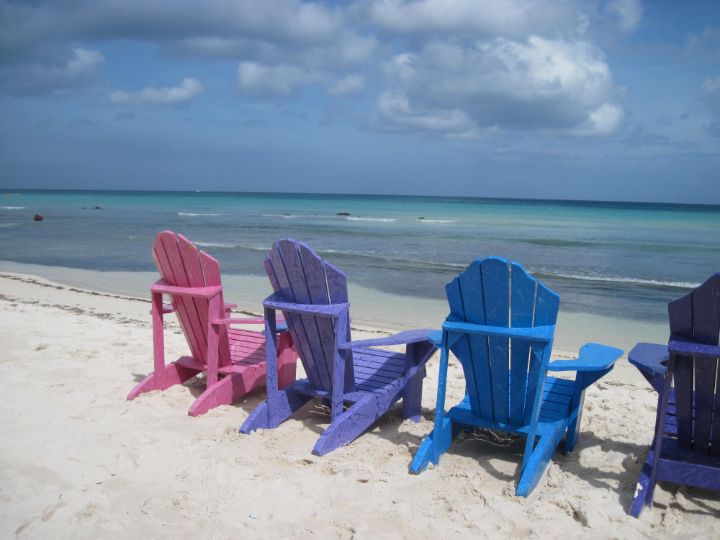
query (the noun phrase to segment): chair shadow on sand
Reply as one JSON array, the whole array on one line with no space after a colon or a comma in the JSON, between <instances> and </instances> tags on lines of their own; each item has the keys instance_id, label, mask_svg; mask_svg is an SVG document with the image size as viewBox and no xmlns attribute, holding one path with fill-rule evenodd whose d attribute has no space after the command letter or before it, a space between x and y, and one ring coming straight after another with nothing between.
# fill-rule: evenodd
<instances>
[{"instance_id":1,"label":"chair shadow on sand","mask_svg":"<svg viewBox=\"0 0 720 540\"><path fill-rule=\"evenodd\" d=\"M648 449L647 445L598 436L594 432L582 430L574 452L564 456L561 450L556 451L553 458L562 472L572 475L596 489L609 490L617 494L619 503L628 515L633 498L636 482ZM515 436L495 442L490 441L491 436L478 436L468 430L458 436L456 443L446 453L473 459L479 468L497 480L509 483L517 482L520 476L520 468L524 447L524 436ZM373 425L369 430L372 434L399 446L407 448L411 456L415 454L424 437L401 428L403 420L400 408L397 404L388 414ZM718 510L709 504L710 501L720 502L720 494L714 491L662 482L662 486L672 493L682 490L684 495L696 508L682 507L683 512L702 515L718 516ZM603 453L613 452L623 456L620 465L623 469L610 471L598 467L581 465L581 453L595 447L599 448ZM510 474L498 468L492 463L496 460L516 464L514 473ZM302 418L305 414L297 416L305 426L319 433L323 430L315 425L316 419ZM425 421L432 422L435 414L434 409L422 408L422 415ZM665 508L664 504L655 502L657 508ZM322 414L320 410L312 414Z\"/></svg>"},{"instance_id":2,"label":"chair shadow on sand","mask_svg":"<svg viewBox=\"0 0 720 540\"><path fill-rule=\"evenodd\" d=\"M258 404L264 399L265 388L260 387L252 390L239 400L227 405L236 408L240 408L248 413ZM178 385L179 388L185 388L193 399L197 399L205 391L206 387L205 375L200 373ZM147 377L147 374L137 373L131 373L133 383L138 383ZM154 395L153 391L147 397ZM163 391L157 390L158 393Z\"/></svg>"},{"instance_id":3,"label":"chair shadow on sand","mask_svg":"<svg viewBox=\"0 0 720 540\"><path fill-rule=\"evenodd\" d=\"M648 449L647 445L601 437L590 431L582 431L573 453L565 455L559 450L555 452L553 458L562 472L572 475L596 489L603 489L615 492L622 507L628 515L633 498L636 482ZM520 468L523 452L524 436L515 436L507 442L494 443L467 431L457 437L456 442L446 453L473 459L484 472L502 482L517 482L520 476ZM686 499L690 500L697 508L682 508L683 512L695 514L717 516L718 510L709 505L708 501L720 502L720 494L714 491L697 488L683 487L664 482L660 484L672 493L681 488ZM400 415L390 413L387 418L386 424L373 434L407 447L413 456L421 444L422 437L400 430ZM581 454L594 447L599 448L603 453L614 452L623 456L621 463L622 471L609 471L605 469L581 464ZM516 464L515 472L511 475L493 466L494 459ZM434 416L434 410L423 408L423 417L431 422ZM664 508L663 504L655 503L660 508Z\"/></svg>"},{"instance_id":4,"label":"chair shadow on sand","mask_svg":"<svg viewBox=\"0 0 720 540\"><path fill-rule=\"evenodd\" d=\"M648 445L597 436L593 431L582 431L575 452L564 456L561 451L556 451L553 457L562 472L571 474L594 488L614 491L623 509L628 512L633 499L636 481L643 465ZM456 442L446 453L473 459L479 468L497 480L510 484L519 480L523 449L523 437L517 436L506 442L494 443L467 431L457 437ZM395 404L389 412L369 427L367 436L376 436L398 446L406 448L411 457L416 453L424 437L402 428L404 422L400 404ZM717 516L719 511L707 502L712 501L720 503L720 493L713 491L661 482L661 486L672 493L682 490L685 498L691 501L696 508L683 507L681 511L691 514ZM303 406L293 418L316 435L321 435L331 418L330 409L319 400L313 400ZM582 452L597 446L603 452L615 452L624 456L621 463L622 471L610 471L582 465L580 459ZM248 415L265 399L265 390L259 387L229 406ZM182 384L195 399L204 391L205 383L201 374ZM509 474L493 465L494 459L516 464L515 473ZM422 408L422 417L427 422L432 422L435 414L434 409ZM144 378L145 374L135 373L131 375L136 383ZM666 505L655 501L656 508L667 509ZM361 440L350 444L362 444Z\"/></svg>"},{"instance_id":5,"label":"chair shadow on sand","mask_svg":"<svg viewBox=\"0 0 720 540\"><path fill-rule=\"evenodd\" d=\"M571 456L555 455L562 470L570 473L587 482L593 487L610 489L618 493L618 499L624 510L629 514L634 495L637 479L643 466L648 449L647 444L638 444L626 441L619 441L605 437L600 437L591 432L584 432L579 447L580 452L585 449L599 447L601 451L606 452L614 451L624 456L622 463L623 470L619 472L612 472L604 471L594 467L586 467L580 464L579 455ZM662 482L663 487L672 493L682 490L684 496L700 509L682 508L683 512L698 514L718 515L718 510L708 505L705 501L720 501L720 494L709 490L702 489ZM666 505L655 503L658 507L662 508Z\"/></svg>"}]
</instances>

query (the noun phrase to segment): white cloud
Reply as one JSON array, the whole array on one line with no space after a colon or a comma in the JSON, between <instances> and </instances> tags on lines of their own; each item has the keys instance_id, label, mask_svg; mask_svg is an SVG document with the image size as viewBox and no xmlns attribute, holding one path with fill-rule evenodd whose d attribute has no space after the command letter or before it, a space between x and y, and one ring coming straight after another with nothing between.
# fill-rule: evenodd
<instances>
[{"instance_id":1,"label":"white cloud","mask_svg":"<svg viewBox=\"0 0 720 540\"><path fill-rule=\"evenodd\" d=\"M116 91L110 94L110 102L118 104L143 104L166 105L173 105L183 103L193 99L203 91L203 85L197 80L189 77L184 79L179 86L159 88L147 87L137 92Z\"/></svg>"},{"instance_id":2,"label":"white cloud","mask_svg":"<svg viewBox=\"0 0 720 540\"><path fill-rule=\"evenodd\" d=\"M414 55L408 52L404 52L394 56L389 60L383 63L382 68L386 75L402 81L409 81L416 73L413 63Z\"/></svg>"},{"instance_id":3,"label":"white cloud","mask_svg":"<svg viewBox=\"0 0 720 540\"><path fill-rule=\"evenodd\" d=\"M499 38L466 45L457 40L431 41L416 53L400 53L384 64L383 69L396 93L407 97L409 109L433 110L436 117L441 110L455 115L459 110L479 128L495 127L509 129L555 130L578 134L605 134L614 130L622 117L622 109L615 102L611 73L602 53L587 41L552 40L533 36L522 42Z\"/></svg>"},{"instance_id":4,"label":"white cloud","mask_svg":"<svg viewBox=\"0 0 720 540\"><path fill-rule=\"evenodd\" d=\"M708 123L703 126L707 134L716 139L720 140L720 76L710 77L705 79L700 87L700 99L708 113Z\"/></svg>"},{"instance_id":5,"label":"white cloud","mask_svg":"<svg viewBox=\"0 0 720 540\"><path fill-rule=\"evenodd\" d=\"M297 86L317 81L321 76L316 73L296 66L284 64L271 66L264 65L256 62L241 62L238 67L238 84L241 90L251 92L267 92L282 95L289 95Z\"/></svg>"},{"instance_id":6,"label":"white cloud","mask_svg":"<svg viewBox=\"0 0 720 540\"><path fill-rule=\"evenodd\" d=\"M703 82L701 86L701 91L702 95L707 96L717 95L720 94L720 77L707 77Z\"/></svg>"},{"instance_id":7,"label":"white cloud","mask_svg":"<svg viewBox=\"0 0 720 540\"><path fill-rule=\"evenodd\" d=\"M581 20L581 14L573 0L559 0L548 2L529 0L484 0L481 4L475 0L371 0L365 9L371 21L380 26L394 31L407 33L426 32L444 32L456 35L460 32L467 32L476 37L501 36L523 36L529 33L556 33L559 28L575 28Z\"/></svg>"},{"instance_id":8,"label":"white cloud","mask_svg":"<svg viewBox=\"0 0 720 540\"><path fill-rule=\"evenodd\" d=\"M615 105L604 103L595 110L588 113L587 121L578 128L577 133L583 135L606 135L615 131L619 126L624 115L622 109Z\"/></svg>"},{"instance_id":9,"label":"white cloud","mask_svg":"<svg viewBox=\"0 0 720 540\"><path fill-rule=\"evenodd\" d=\"M546 96L567 98L580 103L595 103L606 95L611 86L610 71L599 50L588 43L580 41L549 40L532 36L525 42L517 42L501 39L480 46L478 50L480 59L484 61L498 60L500 64L492 77L485 77L486 84L490 87L521 99L532 99Z\"/></svg>"},{"instance_id":10,"label":"white cloud","mask_svg":"<svg viewBox=\"0 0 720 540\"><path fill-rule=\"evenodd\" d=\"M634 31L640 24L643 14L643 7L640 0L613 0L607 4L606 9L618 19L618 26L623 32L630 33Z\"/></svg>"},{"instance_id":11,"label":"white cloud","mask_svg":"<svg viewBox=\"0 0 720 540\"><path fill-rule=\"evenodd\" d=\"M97 50L82 48L73 48L57 58L47 59L40 59L31 62L14 64L0 71L0 87L2 83L13 92L24 94L58 93L74 88L80 88L89 84L95 80L98 68L106 61L103 55ZM0 68L4 67L0 63Z\"/></svg>"},{"instance_id":12,"label":"white cloud","mask_svg":"<svg viewBox=\"0 0 720 540\"><path fill-rule=\"evenodd\" d=\"M720 57L720 28L706 27L702 32L688 35L685 40L685 51L693 58L703 57L717 62Z\"/></svg>"},{"instance_id":13,"label":"white cloud","mask_svg":"<svg viewBox=\"0 0 720 540\"><path fill-rule=\"evenodd\" d=\"M372 36L365 36L352 32L346 32L342 37L337 51L333 51L342 61L345 64L349 64L360 63L368 60L377 46L376 38Z\"/></svg>"},{"instance_id":14,"label":"white cloud","mask_svg":"<svg viewBox=\"0 0 720 540\"><path fill-rule=\"evenodd\" d=\"M700 98L710 112L715 116L720 117L720 76L716 77L709 77L705 79L700 87Z\"/></svg>"},{"instance_id":15,"label":"white cloud","mask_svg":"<svg viewBox=\"0 0 720 540\"><path fill-rule=\"evenodd\" d=\"M114 40L142 41L177 59L201 56L209 61L230 60L237 66L236 83L241 93L289 96L312 84L335 96L370 91L385 96L376 102L375 123L379 128L384 120L393 129L422 129L453 132L469 125L473 132L512 130L554 131L575 134L608 133L616 129L624 115L606 58L591 38L609 23L631 32L642 19L642 6L638 0L609 0L600 7L582 0L355 0L335 3L318 0L208 0L201 5L192 0L176 0L170 12L163 0L79 0L80 7L70 12L51 2L29 4L12 12L16 23L10 32L0 34L0 62L10 56L17 58L46 55L38 65L56 65L54 76L43 79L30 71L15 68L23 62L14 59L0 85L17 80L42 80L45 90L61 79L88 79L102 61L101 53L88 49L64 49L72 57L59 58L56 45ZM181 103L197 96L203 89L198 81L188 78L178 87L113 92L109 98L116 103Z\"/></svg>"},{"instance_id":16,"label":"white cloud","mask_svg":"<svg viewBox=\"0 0 720 540\"><path fill-rule=\"evenodd\" d=\"M351 74L339 80L331 85L328 90L330 94L337 96L345 95L361 91L365 85L365 78L356 74Z\"/></svg>"},{"instance_id":17,"label":"white cloud","mask_svg":"<svg viewBox=\"0 0 720 540\"><path fill-rule=\"evenodd\" d=\"M99 51L81 48L76 48L72 50L73 55L68 61L64 70L66 75L72 77L84 75L93 71L105 62L103 55Z\"/></svg>"},{"instance_id":18,"label":"white cloud","mask_svg":"<svg viewBox=\"0 0 720 540\"><path fill-rule=\"evenodd\" d=\"M425 109L421 110L414 108L406 96L401 94L386 92L380 96L377 106L377 118L382 128L415 131L466 132L473 129L473 123L466 113L460 110Z\"/></svg>"}]
</instances>

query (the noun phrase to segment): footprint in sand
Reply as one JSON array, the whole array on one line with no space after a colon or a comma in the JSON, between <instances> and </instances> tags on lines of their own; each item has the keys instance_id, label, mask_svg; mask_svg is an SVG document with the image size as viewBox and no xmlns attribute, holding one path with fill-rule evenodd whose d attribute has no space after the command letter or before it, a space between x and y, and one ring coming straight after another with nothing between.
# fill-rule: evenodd
<instances>
[{"instance_id":1,"label":"footprint in sand","mask_svg":"<svg viewBox=\"0 0 720 540\"><path fill-rule=\"evenodd\" d=\"M76 512L75 517L79 520L85 520L89 519L99 511L102 507L96 504L91 502L86 505L82 510Z\"/></svg>"}]
</instances>

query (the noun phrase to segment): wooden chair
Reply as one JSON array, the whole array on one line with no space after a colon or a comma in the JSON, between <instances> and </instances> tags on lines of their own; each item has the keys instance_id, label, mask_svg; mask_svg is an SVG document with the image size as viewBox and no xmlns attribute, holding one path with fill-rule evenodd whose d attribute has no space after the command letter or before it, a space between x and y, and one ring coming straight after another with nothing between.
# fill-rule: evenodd
<instances>
[{"instance_id":1,"label":"wooden chair","mask_svg":"<svg viewBox=\"0 0 720 540\"><path fill-rule=\"evenodd\" d=\"M257 429L270 429L278 426L312 398L319 398L331 405L331 423L314 446L313 453L322 455L351 442L365 431L397 401L403 399L403 417L418 420L421 412L422 383L425 375L425 364L436 349L429 330L408 331L386 338L351 342L349 308L346 277L341 271L323 260L308 245L289 239L275 242L265 262L265 268L275 293L264 300L267 342L267 400L253 411L241 428L241 432L249 433ZM279 389L275 366L277 361L276 334L276 312L283 312L308 378L299 380L283 390ZM371 347L406 344L405 353L398 353Z\"/></svg>"},{"instance_id":2,"label":"wooden chair","mask_svg":"<svg viewBox=\"0 0 720 540\"><path fill-rule=\"evenodd\" d=\"M720 322L720 273L716 273L689 294L669 304L668 309L671 335L667 346L645 343L636 344L628 358L650 382L659 395L654 438L639 479L630 511L631 515L638 517L644 507L652 506L654 488L658 480L720 491L720 349L719 345Z\"/></svg>"},{"instance_id":3,"label":"wooden chair","mask_svg":"<svg viewBox=\"0 0 720 540\"><path fill-rule=\"evenodd\" d=\"M578 359L550 361L550 357L559 303L558 295L526 273L520 264L491 256L483 260L478 259L445 287L451 311L443 325L439 379L434 430L423 441L410 466L411 472L420 473L430 463L437 464L461 429L479 427L521 434L527 436L516 495L527 496L536 486L556 448L564 437L564 452L570 452L575 446L579 431L585 389L611 370L616 359L623 354L620 349L592 343L582 346ZM460 360L466 380L466 396L460 403L446 412L445 401L449 350ZM575 379L564 379L547 376L548 371L577 371Z\"/></svg>"},{"instance_id":4,"label":"wooden chair","mask_svg":"<svg viewBox=\"0 0 720 540\"><path fill-rule=\"evenodd\" d=\"M233 304L224 304L219 262L204 252L199 250L181 234L166 231L159 233L153 245L152 255L161 278L151 286L153 333L154 372L141 381L126 398L130 401L140 394L153 390L164 390L174 385L182 383L200 373L206 373L206 389L194 402L187 413L192 416L200 415L217 406L234 402L265 382L265 336L260 332L231 328L235 324L264 324L263 318L232 318L230 312ZM190 349L190 356L184 356L165 366L163 315L175 312ZM284 387L294 381L297 355L293 347L292 337L283 331L277 344L278 360L274 367L280 386ZM163 305L163 295L170 296L171 304Z\"/></svg>"}]
</instances>

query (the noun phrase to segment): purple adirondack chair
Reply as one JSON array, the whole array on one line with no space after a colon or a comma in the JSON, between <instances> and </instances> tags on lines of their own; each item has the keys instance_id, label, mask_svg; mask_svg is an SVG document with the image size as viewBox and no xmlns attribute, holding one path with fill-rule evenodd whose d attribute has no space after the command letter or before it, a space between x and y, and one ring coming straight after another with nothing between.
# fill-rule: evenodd
<instances>
[{"instance_id":1,"label":"purple adirondack chair","mask_svg":"<svg viewBox=\"0 0 720 540\"><path fill-rule=\"evenodd\" d=\"M637 367L659 394L655 436L640 477L630 511L633 516L638 517L644 506L652 506L654 487L658 480L720 491L720 369L720 350L719 344L720 322L720 273L716 273L688 295L670 303L668 307L671 336L667 346L645 343L638 343L629 354L629 361Z\"/></svg>"},{"instance_id":2,"label":"purple adirondack chair","mask_svg":"<svg viewBox=\"0 0 720 540\"><path fill-rule=\"evenodd\" d=\"M431 338L439 339L439 333L428 330L405 331L391 337L351 342L350 323L346 276L332 265L324 261L307 245L290 239L275 241L265 263L265 268L275 293L264 301L267 342L267 399L252 412L240 429L243 434L257 430L275 428L312 398L320 398L331 405L331 423L316 443L312 453L322 455L351 442L365 431L399 399L403 398L403 416L417 421L421 413L422 382L425 375L425 364L437 347ZM308 378L299 380L283 390L278 389L276 370L276 310L283 312ZM404 354L371 347L406 344Z\"/></svg>"},{"instance_id":3,"label":"purple adirondack chair","mask_svg":"<svg viewBox=\"0 0 720 540\"><path fill-rule=\"evenodd\" d=\"M194 402L187 413L192 416L200 415L217 406L232 403L265 381L265 339L263 333L231 328L233 324L264 324L263 318L230 318L230 311L235 305L223 303L219 262L196 247L182 235L166 231L159 233L153 245L152 255L161 278L151 286L153 331L154 372L141 381L126 398L130 401L140 394L153 390L164 390L176 384L180 384L202 372L206 372L207 388ZM191 356L184 356L166 366L164 361L163 315L172 312L176 314L191 351ZM297 354L293 347L292 339L286 331L279 337L279 360L274 366L281 388L295 381ZM171 305L163 305L163 294L170 296Z\"/></svg>"}]
</instances>

